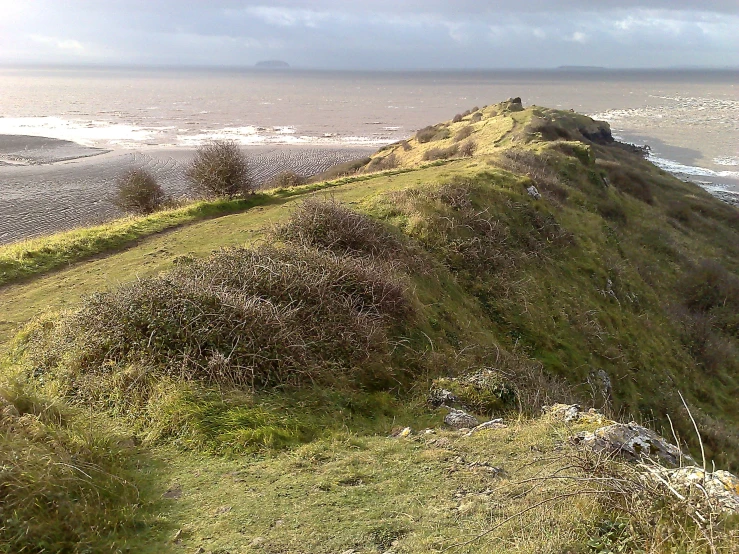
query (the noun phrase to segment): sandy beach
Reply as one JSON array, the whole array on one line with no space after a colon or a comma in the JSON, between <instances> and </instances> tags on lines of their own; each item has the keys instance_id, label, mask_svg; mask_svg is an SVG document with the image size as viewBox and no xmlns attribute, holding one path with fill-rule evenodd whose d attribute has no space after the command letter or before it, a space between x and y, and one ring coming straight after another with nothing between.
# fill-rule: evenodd
<instances>
[{"instance_id":1,"label":"sandy beach","mask_svg":"<svg viewBox=\"0 0 739 554\"><path fill-rule=\"evenodd\" d=\"M128 168L144 168L151 172L163 186L167 193L176 198L188 196L184 168L193 155L194 148L152 148L144 150L107 150L85 147L69 141L13 135L0 135L0 245L80 226L102 222L121 215L111 202L116 178ZM323 171L334 165L365 156L372 152L373 148L290 146L245 146L255 181L260 184L282 171L290 169L304 176L309 176Z\"/></svg>"}]
</instances>

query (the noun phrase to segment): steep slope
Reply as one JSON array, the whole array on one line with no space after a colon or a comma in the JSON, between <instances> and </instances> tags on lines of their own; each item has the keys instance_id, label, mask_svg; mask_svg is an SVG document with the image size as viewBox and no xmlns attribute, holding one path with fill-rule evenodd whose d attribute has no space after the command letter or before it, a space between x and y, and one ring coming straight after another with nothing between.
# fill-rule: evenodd
<instances>
[{"instance_id":1,"label":"steep slope","mask_svg":"<svg viewBox=\"0 0 739 554\"><path fill-rule=\"evenodd\" d=\"M538 417L543 404L578 400L617 419L636 419L700 452L683 394L700 428L707 457L723 468L739 468L739 211L653 167L635 147L614 142L607 125L577 114L522 105L515 99L456 117L375 154L361 173L329 184L332 198L315 198L310 187L290 191L291 200L196 224L146 241L128 250L1 290L8 322L22 323L47 308L16 335L5 363L3 438L11 455L41 441L38 455L56 467L97 467L104 478L138 487L139 502L128 500L129 489L100 498L106 523L63 498L80 498L94 511L93 489L102 477L88 471L89 487L65 488L69 475L48 474L58 488L36 487L33 505L20 503L29 475L8 461L9 497L19 514L0 536L13 548L51 539L27 521L67 514L72 526L54 530L56 545L125 543L142 552L141 540L164 543L173 536L188 547L299 552L443 550L523 510L533 518L516 519L510 547L527 552L598 552L613 548L665 551L680 544L692 553L707 548L705 534L663 497L641 489L628 470L565 445L571 433L594 429L592 421L571 426ZM510 426L471 436L439 429L451 398L481 419L504 417ZM408 439L387 437L393 428L434 429ZM732 527L716 524L725 552L733 549ZM589 486L629 481L631 494ZM587 490L556 481L563 468L577 468L567 477ZM459 551L490 551L491 543L477 540ZM536 524L547 532L535 537L525 529ZM257 512L263 498L271 499L263 516ZM46 405L62 407L50 420Z\"/></svg>"}]
</instances>

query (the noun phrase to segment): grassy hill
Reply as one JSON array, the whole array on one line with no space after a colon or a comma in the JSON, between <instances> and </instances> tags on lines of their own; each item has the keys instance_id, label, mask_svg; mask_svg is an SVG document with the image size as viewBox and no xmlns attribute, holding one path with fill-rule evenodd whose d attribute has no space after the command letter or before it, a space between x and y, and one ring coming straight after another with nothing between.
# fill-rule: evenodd
<instances>
[{"instance_id":1,"label":"grassy hill","mask_svg":"<svg viewBox=\"0 0 739 554\"><path fill-rule=\"evenodd\" d=\"M524 106L514 100L464 113L381 150L348 175L287 190L267 191L244 201L223 201L0 248L0 338L5 350L0 398L0 552L445 552L730 552L737 547L736 521L699 522L688 508L645 486L627 463L596 457L571 445L569 436L595 427L594 421L567 423L540 416L544 404L578 401L618 420L636 420L680 442L698 458L699 444L681 392L699 427L707 457L719 468L739 470L739 211L650 165L638 149L612 140L607 124L574 113ZM482 421L501 416L509 426L467 436L442 425L448 410L429 400L430 391L451 391Z\"/></svg>"}]
</instances>

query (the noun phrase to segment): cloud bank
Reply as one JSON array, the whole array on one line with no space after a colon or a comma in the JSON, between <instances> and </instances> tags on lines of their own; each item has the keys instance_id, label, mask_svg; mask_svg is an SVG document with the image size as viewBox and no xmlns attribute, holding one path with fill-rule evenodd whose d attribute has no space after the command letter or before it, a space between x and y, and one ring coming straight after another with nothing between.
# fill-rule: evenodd
<instances>
[{"instance_id":1,"label":"cloud bank","mask_svg":"<svg viewBox=\"0 0 739 554\"><path fill-rule=\"evenodd\" d=\"M335 69L443 69L555 67L561 65L592 65L612 67L724 66L739 64L739 2L720 0L693 2L685 0L621 0L615 8L588 0L451 1L425 0L391 1L337 0L207 1L141 0L115 1L71 0L63 3L50 0L0 0L0 63L41 63L248 66L264 59L283 59L297 67Z\"/></svg>"}]
</instances>

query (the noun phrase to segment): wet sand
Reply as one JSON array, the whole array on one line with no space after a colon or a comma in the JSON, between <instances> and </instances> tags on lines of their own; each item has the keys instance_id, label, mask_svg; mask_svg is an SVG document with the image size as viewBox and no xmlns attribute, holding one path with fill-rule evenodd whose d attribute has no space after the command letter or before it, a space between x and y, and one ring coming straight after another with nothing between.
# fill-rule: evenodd
<instances>
[{"instance_id":1,"label":"wet sand","mask_svg":"<svg viewBox=\"0 0 739 554\"><path fill-rule=\"evenodd\" d=\"M188 192L183 170L192 157L194 150L181 148L155 148L138 151L125 150L109 151L81 146L71 142L35 137L6 136L0 136L0 245L36 236L44 235L80 226L100 223L121 215L111 202L117 177L129 168L144 168L154 175L168 194L176 198L186 197ZM261 146L244 148L249 158L254 179L259 185L281 171L289 169L306 176L319 173L337 164L367 156L374 149L341 147L333 148L318 148L306 146Z\"/></svg>"}]
</instances>

